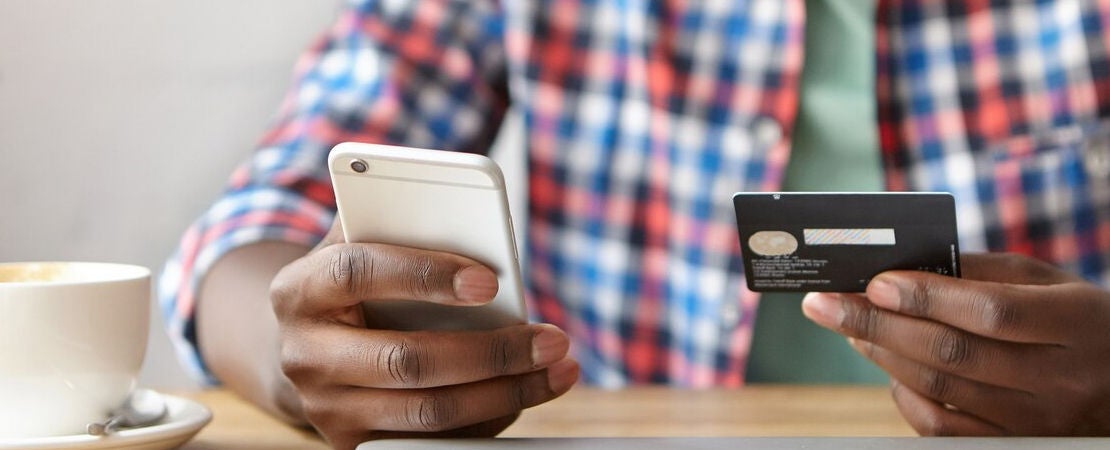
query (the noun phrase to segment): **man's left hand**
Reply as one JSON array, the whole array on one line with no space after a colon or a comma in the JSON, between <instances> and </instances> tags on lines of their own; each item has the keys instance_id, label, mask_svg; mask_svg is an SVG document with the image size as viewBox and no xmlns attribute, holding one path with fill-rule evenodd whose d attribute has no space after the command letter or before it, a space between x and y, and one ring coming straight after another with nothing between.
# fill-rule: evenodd
<instances>
[{"instance_id":1,"label":"man's left hand","mask_svg":"<svg viewBox=\"0 0 1110 450\"><path fill-rule=\"evenodd\" d=\"M1110 292L1042 262L1013 254L964 255L962 279L912 271L890 271L874 277L864 294L810 293L803 303L803 312L817 323L849 337L853 347L888 372L892 378L892 395L902 415L922 435L1110 435Z\"/></svg>"}]
</instances>

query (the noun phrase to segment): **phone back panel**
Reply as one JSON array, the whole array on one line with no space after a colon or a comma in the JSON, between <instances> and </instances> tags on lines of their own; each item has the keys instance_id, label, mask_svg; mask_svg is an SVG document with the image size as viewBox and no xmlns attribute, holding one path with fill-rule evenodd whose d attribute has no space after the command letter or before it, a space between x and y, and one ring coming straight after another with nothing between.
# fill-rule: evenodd
<instances>
[{"instance_id":1,"label":"phone back panel","mask_svg":"<svg viewBox=\"0 0 1110 450\"><path fill-rule=\"evenodd\" d=\"M487 158L477 155L366 144L341 144L332 151L330 162L340 217L347 242L376 242L459 254L486 264L498 274L499 288L495 299L488 305L477 307L448 306L404 300L363 303L369 326L405 330L428 329L488 329L523 323L527 317L523 300L523 288L503 178L497 165ZM367 169L360 174L350 167L352 159L364 161Z\"/></svg>"}]
</instances>

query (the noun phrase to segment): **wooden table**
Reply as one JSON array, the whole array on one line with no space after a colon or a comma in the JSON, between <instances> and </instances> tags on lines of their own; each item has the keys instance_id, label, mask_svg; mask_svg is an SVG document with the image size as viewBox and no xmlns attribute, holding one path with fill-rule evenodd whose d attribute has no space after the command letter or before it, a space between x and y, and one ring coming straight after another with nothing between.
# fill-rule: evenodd
<instances>
[{"instance_id":1,"label":"wooden table","mask_svg":"<svg viewBox=\"0 0 1110 450\"><path fill-rule=\"evenodd\" d=\"M885 387L830 387L752 386L741 389L692 391L656 387L606 391L578 386L561 398L526 411L516 423L501 435L508 437L555 437L578 436L628 437L689 436L901 436L914 435L898 414ZM256 409L226 390L211 390L188 395L212 408L214 420L192 441L182 448L187 450L256 449L328 449L315 435L286 426Z\"/></svg>"}]
</instances>

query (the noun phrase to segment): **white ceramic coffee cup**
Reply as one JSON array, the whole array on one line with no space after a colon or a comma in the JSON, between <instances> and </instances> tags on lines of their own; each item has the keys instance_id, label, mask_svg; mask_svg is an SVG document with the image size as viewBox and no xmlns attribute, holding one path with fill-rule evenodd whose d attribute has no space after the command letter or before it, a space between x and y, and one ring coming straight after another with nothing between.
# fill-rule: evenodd
<instances>
[{"instance_id":1,"label":"white ceramic coffee cup","mask_svg":"<svg viewBox=\"0 0 1110 450\"><path fill-rule=\"evenodd\" d=\"M133 265L75 262L46 262L42 263L0 263L0 440L81 434L89 422L104 420L110 411L123 403L134 387L145 353L148 333L151 290L149 269Z\"/></svg>"}]
</instances>

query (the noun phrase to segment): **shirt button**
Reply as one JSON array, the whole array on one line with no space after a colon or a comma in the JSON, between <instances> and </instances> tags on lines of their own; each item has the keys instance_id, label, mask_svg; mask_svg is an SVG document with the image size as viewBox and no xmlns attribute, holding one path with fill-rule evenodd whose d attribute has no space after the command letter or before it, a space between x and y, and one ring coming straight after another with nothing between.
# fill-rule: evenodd
<instances>
[{"instance_id":1,"label":"shirt button","mask_svg":"<svg viewBox=\"0 0 1110 450\"><path fill-rule=\"evenodd\" d=\"M783 137L783 130L781 125L775 120L769 117L763 116L754 120L751 126L751 131L756 145L761 149L767 149L774 146L780 142Z\"/></svg>"},{"instance_id":2,"label":"shirt button","mask_svg":"<svg viewBox=\"0 0 1110 450\"><path fill-rule=\"evenodd\" d=\"M1093 178L1100 179L1110 176L1110 140L1105 137L1095 137L1085 142L1083 148L1083 156L1087 174Z\"/></svg>"},{"instance_id":3,"label":"shirt button","mask_svg":"<svg viewBox=\"0 0 1110 450\"><path fill-rule=\"evenodd\" d=\"M740 312L739 305L732 303L727 303L722 306L720 311L722 323L729 327L735 326L740 321Z\"/></svg>"}]
</instances>

